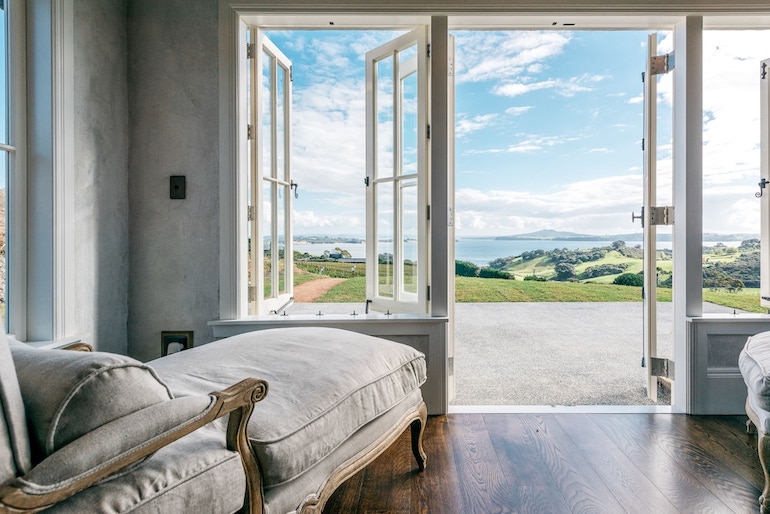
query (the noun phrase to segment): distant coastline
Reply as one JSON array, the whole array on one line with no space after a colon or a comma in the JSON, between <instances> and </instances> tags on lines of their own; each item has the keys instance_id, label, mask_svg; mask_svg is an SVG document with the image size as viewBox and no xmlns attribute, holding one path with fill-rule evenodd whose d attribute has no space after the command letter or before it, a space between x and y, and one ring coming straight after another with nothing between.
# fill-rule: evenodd
<instances>
[{"instance_id":1,"label":"distant coastline","mask_svg":"<svg viewBox=\"0 0 770 514\"><path fill-rule=\"evenodd\" d=\"M616 237L608 239L597 239L595 235L593 239L526 239L502 237L465 237L457 238L455 242L455 260L471 262L479 266L486 266L494 259L520 255L524 252L536 250L553 250L558 248L577 249L585 249L609 246L612 241L623 240L630 246L641 246L642 240L627 240ZM353 258L366 258L366 245L363 239L347 238L343 240L327 242L308 242L305 237L301 240L294 240L293 250L318 256L323 255L325 251L333 252L337 248L348 251ZM719 235L720 239L704 241L704 246L713 246L719 243L729 246L737 247L742 241L753 237L738 238ZM669 241L659 240L657 246L659 250L671 249L672 245L669 237ZM414 241L406 243L409 247L417 245ZM407 247L407 253L414 249ZM345 242L351 240L356 242Z\"/></svg>"}]
</instances>

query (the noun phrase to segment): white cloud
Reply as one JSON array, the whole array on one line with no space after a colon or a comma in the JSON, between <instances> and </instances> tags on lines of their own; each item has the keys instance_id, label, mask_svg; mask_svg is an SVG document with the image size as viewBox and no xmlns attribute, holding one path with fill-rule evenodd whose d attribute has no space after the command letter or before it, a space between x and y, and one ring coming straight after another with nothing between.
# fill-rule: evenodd
<instances>
[{"instance_id":1,"label":"white cloud","mask_svg":"<svg viewBox=\"0 0 770 514\"><path fill-rule=\"evenodd\" d=\"M569 32L543 31L479 32L463 31L456 34L456 76L458 82L478 82L498 79L503 76L514 76L525 72L535 74L542 72L545 68L544 61L562 53L572 37Z\"/></svg>"},{"instance_id":2,"label":"white cloud","mask_svg":"<svg viewBox=\"0 0 770 514\"><path fill-rule=\"evenodd\" d=\"M549 192L539 193L517 190L497 190L485 191L469 188L459 189L456 194L456 227L458 236L479 235L501 235L521 233L544 229L568 230L598 235L639 231L641 226L631 224L630 217L632 210L638 211L642 193L642 183L640 174L615 176L555 185Z\"/></svg>"},{"instance_id":3,"label":"white cloud","mask_svg":"<svg viewBox=\"0 0 770 514\"><path fill-rule=\"evenodd\" d=\"M463 115L458 115L458 118L455 123L455 135L458 137L462 137L467 134L489 127L497 117L497 114L487 114L483 115L480 115L469 118Z\"/></svg>"},{"instance_id":4,"label":"white cloud","mask_svg":"<svg viewBox=\"0 0 770 514\"><path fill-rule=\"evenodd\" d=\"M519 116L529 111L534 107L532 106L518 106L516 107L511 107L505 110L505 113L514 116Z\"/></svg>"},{"instance_id":5,"label":"white cloud","mask_svg":"<svg viewBox=\"0 0 770 514\"><path fill-rule=\"evenodd\" d=\"M493 93L504 96L513 97L525 94L542 89L553 89L559 94L566 97L570 97L582 92L589 92L594 90L591 84L604 80L607 76L599 75L595 75L585 74L578 77L572 77L565 79L559 78L527 83L527 79L521 82L505 82L498 85L493 88Z\"/></svg>"}]
</instances>

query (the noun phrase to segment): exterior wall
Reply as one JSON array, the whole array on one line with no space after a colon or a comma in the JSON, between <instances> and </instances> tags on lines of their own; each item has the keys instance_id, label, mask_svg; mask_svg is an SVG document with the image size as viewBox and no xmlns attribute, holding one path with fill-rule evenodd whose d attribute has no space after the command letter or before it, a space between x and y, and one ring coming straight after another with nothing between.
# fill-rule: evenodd
<instances>
[{"instance_id":1,"label":"exterior wall","mask_svg":"<svg viewBox=\"0 0 770 514\"><path fill-rule=\"evenodd\" d=\"M218 167L218 34L217 3L209 0L135 0L128 4L128 98L130 146L128 153L129 173L130 251L130 311L128 319L129 354L144 361L159 356L161 349L161 330L193 330L195 345L213 340L213 334L207 322L218 317L219 224ZM185 175L187 199L169 200L169 179L170 175Z\"/></svg>"},{"instance_id":2,"label":"exterior wall","mask_svg":"<svg viewBox=\"0 0 770 514\"><path fill-rule=\"evenodd\" d=\"M79 335L100 350L122 353L127 352L128 280L128 186L127 179L128 121L126 73L127 46L125 24L126 0L75 0L74 5L74 88L75 200L74 204L75 262L75 322Z\"/></svg>"}]
</instances>

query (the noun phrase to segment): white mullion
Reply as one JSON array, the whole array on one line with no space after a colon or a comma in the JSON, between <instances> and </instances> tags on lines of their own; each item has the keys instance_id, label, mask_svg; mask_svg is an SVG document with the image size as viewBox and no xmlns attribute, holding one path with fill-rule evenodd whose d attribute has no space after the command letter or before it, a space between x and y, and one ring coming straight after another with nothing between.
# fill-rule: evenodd
<instances>
[{"instance_id":1,"label":"white mullion","mask_svg":"<svg viewBox=\"0 0 770 514\"><path fill-rule=\"evenodd\" d=\"M291 228L291 206L292 202L291 177L291 134L291 104L292 100L291 95L291 68L284 68L284 85L283 96L284 100L283 119L284 117L283 127L284 179L287 183L284 189L286 193L286 200L284 206L284 213L285 255L284 259L285 265L284 273L286 282L285 287L285 292L293 296L293 234Z\"/></svg>"},{"instance_id":2,"label":"white mullion","mask_svg":"<svg viewBox=\"0 0 770 514\"><path fill-rule=\"evenodd\" d=\"M258 29L254 48L255 56L254 76L256 85L252 92L252 100L255 114L254 123L254 139L252 140L254 161L252 168L253 177L252 196L253 209L252 226L252 282L254 286L254 307L252 314L258 316L261 312L261 307L264 302L264 241L262 224L264 185L262 168L264 159L264 112L262 100L262 94L264 87L264 80L263 71L265 55L263 43L263 33Z\"/></svg>"},{"instance_id":3,"label":"white mullion","mask_svg":"<svg viewBox=\"0 0 770 514\"><path fill-rule=\"evenodd\" d=\"M393 160L394 183L393 192L394 197L393 202L394 231L393 252L393 300L397 301L401 300L401 291L403 287L403 261L402 257L403 247L403 222L401 212L402 205L401 198L403 147L403 108L401 100L400 50L393 50L393 90L392 94L393 110L393 137L394 141Z\"/></svg>"},{"instance_id":4,"label":"white mullion","mask_svg":"<svg viewBox=\"0 0 770 514\"><path fill-rule=\"evenodd\" d=\"M276 181L278 180L277 133L277 100L278 96L277 65L277 57L271 54L270 63L270 77L271 87L270 91L271 113L270 125L271 169L271 177ZM277 298L276 288L279 283L279 262L278 227L277 223L278 217L278 186L277 182L273 182L270 187L271 205L271 256L270 260L271 264L271 298Z\"/></svg>"}]
</instances>

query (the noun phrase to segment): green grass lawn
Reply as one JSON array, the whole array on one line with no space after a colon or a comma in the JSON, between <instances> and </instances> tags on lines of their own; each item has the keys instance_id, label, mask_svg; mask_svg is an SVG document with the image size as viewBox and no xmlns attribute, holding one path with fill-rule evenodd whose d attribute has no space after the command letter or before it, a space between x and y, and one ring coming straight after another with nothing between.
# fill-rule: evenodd
<instances>
[{"instance_id":1,"label":"green grass lawn","mask_svg":"<svg viewBox=\"0 0 770 514\"><path fill-rule=\"evenodd\" d=\"M475 303L494 302L641 302L641 288L637 287L592 283L546 282L456 277L455 298L457 302ZM704 301L751 312L768 312L759 305L759 289L748 289L738 292L716 291L704 289L703 294ZM324 303L365 302L365 277L354 277L334 287L316 301ZM658 288L657 295L658 301L664 302L672 300L671 289Z\"/></svg>"}]
</instances>

